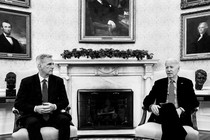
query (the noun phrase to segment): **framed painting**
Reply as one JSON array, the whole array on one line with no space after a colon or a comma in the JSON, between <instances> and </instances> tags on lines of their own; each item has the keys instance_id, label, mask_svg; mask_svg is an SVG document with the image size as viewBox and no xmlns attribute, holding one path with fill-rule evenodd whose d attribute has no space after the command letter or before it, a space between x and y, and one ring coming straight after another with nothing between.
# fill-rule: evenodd
<instances>
[{"instance_id":1,"label":"framed painting","mask_svg":"<svg viewBox=\"0 0 210 140\"><path fill-rule=\"evenodd\" d=\"M209 37L210 30L209 25L210 27L210 10L204 10L206 11L201 11L189 13L182 14L181 17L181 60L193 60L210 59L210 35Z\"/></svg>"},{"instance_id":2,"label":"framed painting","mask_svg":"<svg viewBox=\"0 0 210 140\"><path fill-rule=\"evenodd\" d=\"M18 11L5 9L0 8L0 22L1 26L0 37L0 60L1 58L10 59L31 59L31 14L27 12Z\"/></svg>"},{"instance_id":3,"label":"framed painting","mask_svg":"<svg viewBox=\"0 0 210 140\"><path fill-rule=\"evenodd\" d=\"M17 6L26 7L26 8L30 7L30 0L0 0L0 3L5 4Z\"/></svg>"},{"instance_id":4,"label":"framed painting","mask_svg":"<svg viewBox=\"0 0 210 140\"><path fill-rule=\"evenodd\" d=\"M80 0L79 7L80 5L79 12L80 17L79 28L80 26L79 35L79 42L135 42L135 32L134 34L135 28L135 14L134 16L135 7L134 9L135 3L134 5L135 0Z\"/></svg>"},{"instance_id":5,"label":"framed painting","mask_svg":"<svg viewBox=\"0 0 210 140\"><path fill-rule=\"evenodd\" d=\"M210 0L181 0L181 9L193 8L194 7L202 6L210 4Z\"/></svg>"}]
</instances>

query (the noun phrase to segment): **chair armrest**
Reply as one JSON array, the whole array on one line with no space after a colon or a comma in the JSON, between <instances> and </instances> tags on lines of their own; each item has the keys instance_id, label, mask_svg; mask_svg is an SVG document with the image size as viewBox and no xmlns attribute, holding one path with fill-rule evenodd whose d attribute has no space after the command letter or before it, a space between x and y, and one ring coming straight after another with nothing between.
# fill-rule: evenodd
<instances>
[{"instance_id":1,"label":"chair armrest","mask_svg":"<svg viewBox=\"0 0 210 140\"><path fill-rule=\"evenodd\" d=\"M13 132L15 132L21 128L22 127L17 121L21 116L21 114L19 110L14 107L12 109L13 114L14 112L15 118ZM61 112L66 113L68 113L68 115L71 108L69 105L67 108L66 106L66 108L61 110ZM71 125L73 125L74 127L74 125L71 121Z\"/></svg>"},{"instance_id":2,"label":"chair armrest","mask_svg":"<svg viewBox=\"0 0 210 140\"><path fill-rule=\"evenodd\" d=\"M193 127L196 131L197 129L198 131L197 122L196 114L199 109L198 107L196 108L195 108L191 114L191 119L193 126Z\"/></svg>"},{"instance_id":3,"label":"chair armrest","mask_svg":"<svg viewBox=\"0 0 210 140\"><path fill-rule=\"evenodd\" d=\"M20 114L18 110L14 107L13 106L12 111L15 115L19 115Z\"/></svg>"},{"instance_id":4,"label":"chair armrest","mask_svg":"<svg viewBox=\"0 0 210 140\"><path fill-rule=\"evenodd\" d=\"M147 115L147 111L145 107L143 105L142 110L143 108L143 112L141 120L138 126L144 124L146 120Z\"/></svg>"}]
</instances>

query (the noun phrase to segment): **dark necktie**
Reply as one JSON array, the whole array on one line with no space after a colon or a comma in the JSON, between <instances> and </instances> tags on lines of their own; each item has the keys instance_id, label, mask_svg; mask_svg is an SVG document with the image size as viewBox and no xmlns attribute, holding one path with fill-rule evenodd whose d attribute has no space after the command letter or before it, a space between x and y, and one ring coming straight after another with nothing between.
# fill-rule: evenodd
<instances>
[{"instance_id":1,"label":"dark necktie","mask_svg":"<svg viewBox=\"0 0 210 140\"><path fill-rule=\"evenodd\" d=\"M42 101L44 102L48 102L48 93L47 82L46 84L47 80L45 79L43 79L42 82ZM45 121L49 120L49 114L43 114L43 118Z\"/></svg>"},{"instance_id":2,"label":"dark necktie","mask_svg":"<svg viewBox=\"0 0 210 140\"><path fill-rule=\"evenodd\" d=\"M48 102L48 93L47 82L46 84L47 80L45 79L43 79L42 82L42 101L44 102Z\"/></svg>"},{"instance_id":3,"label":"dark necktie","mask_svg":"<svg viewBox=\"0 0 210 140\"><path fill-rule=\"evenodd\" d=\"M175 106L175 91L174 93L175 87L173 81L170 81L169 86L169 91L168 98L168 102L173 103Z\"/></svg>"}]
</instances>

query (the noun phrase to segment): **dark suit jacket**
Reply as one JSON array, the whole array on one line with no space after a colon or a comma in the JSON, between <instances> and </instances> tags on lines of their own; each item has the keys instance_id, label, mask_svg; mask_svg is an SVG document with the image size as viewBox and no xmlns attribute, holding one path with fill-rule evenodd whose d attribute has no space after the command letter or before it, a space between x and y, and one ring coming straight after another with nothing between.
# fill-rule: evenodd
<instances>
[{"instance_id":1,"label":"dark suit jacket","mask_svg":"<svg viewBox=\"0 0 210 140\"><path fill-rule=\"evenodd\" d=\"M197 36L195 40L192 44L191 49L188 49L187 53L206 53L210 52L210 36L206 33L202 35L204 36L198 41L198 40L200 36Z\"/></svg>"},{"instance_id":2,"label":"dark suit jacket","mask_svg":"<svg viewBox=\"0 0 210 140\"><path fill-rule=\"evenodd\" d=\"M91 17L93 22L103 23L104 24L108 24L106 23L110 20L114 20L112 21L116 22L118 15L117 11L115 10L117 9L112 6L110 7L108 2L105 0L104 0L103 4L101 4L96 0L92 1L94 2L90 2L88 6L89 6L90 14Z\"/></svg>"},{"instance_id":3,"label":"dark suit jacket","mask_svg":"<svg viewBox=\"0 0 210 140\"><path fill-rule=\"evenodd\" d=\"M13 41L13 45L12 46L3 34L1 34L0 37L0 52L7 53L22 53L22 50L20 45L18 41L19 40L14 39L16 38L11 37Z\"/></svg>"},{"instance_id":4,"label":"dark suit jacket","mask_svg":"<svg viewBox=\"0 0 210 140\"><path fill-rule=\"evenodd\" d=\"M184 125L188 125L192 126L191 118L191 114L194 109L195 108L199 106L199 102L198 102L194 92L193 85L192 81L186 78L180 77L178 77L177 84L177 100L179 107L181 107L186 111L181 115L180 119L182 124ZM167 99L168 82L168 78L162 78L164 79L157 80L154 84L151 91L150 91L149 95L147 95L143 102L144 106L149 110L149 107L150 105L155 103L156 101L156 104L160 105L160 103L165 103ZM157 121L158 119L158 117L154 114L152 113L148 121Z\"/></svg>"},{"instance_id":5,"label":"dark suit jacket","mask_svg":"<svg viewBox=\"0 0 210 140\"><path fill-rule=\"evenodd\" d=\"M34 107L37 105L41 105L42 103L42 97L40 81L37 73L35 75L25 78L22 80L20 86L14 106L20 111L23 112L23 116L26 115L26 116L35 114L34 113ZM64 109L68 106L69 102L67 96L65 88L63 81L63 79L53 75L50 75L49 77L48 88L48 98L49 102L57 105L57 110L52 113L58 113L61 111L60 110Z\"/></svg>"}]
</instances>

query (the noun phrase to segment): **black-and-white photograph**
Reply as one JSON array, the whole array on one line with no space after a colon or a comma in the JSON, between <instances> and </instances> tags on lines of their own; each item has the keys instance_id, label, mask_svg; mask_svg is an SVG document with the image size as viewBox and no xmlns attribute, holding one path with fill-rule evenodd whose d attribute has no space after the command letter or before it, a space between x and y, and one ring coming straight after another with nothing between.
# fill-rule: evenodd
<instances>
[{"instance_id":1,"label":"black-and-white photograph","mask_svg":"<svg viewBox=\"0 0 210 140\"><path fill-rule=\"evenodd\" d=\"M0 0L0 134L0 140L210 140L210 0Z\"/></svg>"}]
</instances>

